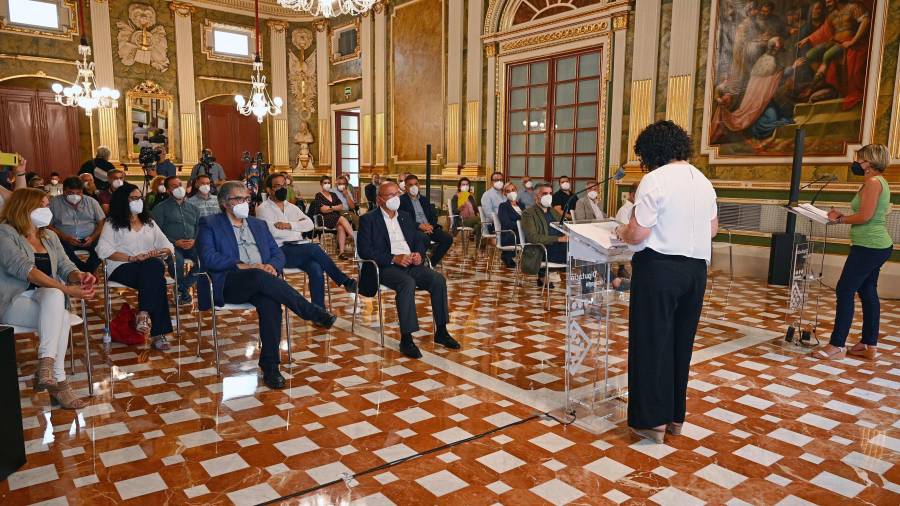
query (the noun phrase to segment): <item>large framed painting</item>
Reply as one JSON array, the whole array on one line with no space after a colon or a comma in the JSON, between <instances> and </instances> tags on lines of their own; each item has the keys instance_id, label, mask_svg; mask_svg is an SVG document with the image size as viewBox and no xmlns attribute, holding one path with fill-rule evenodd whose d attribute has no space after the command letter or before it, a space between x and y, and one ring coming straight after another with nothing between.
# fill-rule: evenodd
<instances>
[{"instance_id":1,"label":"large framed painting","mask_svg":"<svg viewBox=\"0 0 900 506\"><path fill-rule=\"evenodd\" d=\"M849 162L854 151L871 140L882 48L886 0L712 0L708 59L701 149L713 163L732 164L788 163L792 154L795 131L802 127L806 134L804 159L808 163L830 163Z\"/></svg>"}]
</instances>

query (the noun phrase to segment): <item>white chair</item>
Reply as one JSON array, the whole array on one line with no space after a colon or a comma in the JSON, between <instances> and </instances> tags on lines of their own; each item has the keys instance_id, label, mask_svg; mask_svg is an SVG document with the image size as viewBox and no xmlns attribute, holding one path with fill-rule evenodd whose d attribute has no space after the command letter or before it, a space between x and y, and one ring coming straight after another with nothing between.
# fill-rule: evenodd
<instances>
[{"instance_id":1,"label":"white chair","mask_svg":"<svg viewBox=\"0 0 900 506\"><path fill-rule=\"evenodd\" d=\"M108 265L104 259L102 266L104 289L105 329L104 342L109 342L110 333L111 311L111 302L110 289L127 290L135 290L125 285L109 280ZM172 297L175 308L176 318L176 335L180 342L181 334L181 328L180 307L178 301L178 290L177 273L176 277L165 275L165 280L166 286L172 288ZM164 264L168 269L168 265L163 259ZM178 264L173 259L172 257L173 264ZM177 265L175 266L176 272L177 272Z\"/></svg>"},{"instance_id":2,"label":"white chair","mask_svg":"<svg viewBox=\"0 0 900 506\"><path fill-rule=\"evenodd\" d=\"M716 251L727 250L729 267L729 277L722 309L722 315L721 319L725 318L724 314L727 308L731 290L734 279L733 258L733 251L732 232L727 228L720 228L720 233L726 233L728 238L727 242L717 241L712 241L712 254L711 258L714 260ZM707 292L707 299L704 304L705 311L708 311L709 304L716 285L717 275L711 275L710 280L711 283ZM712 268L713 264L711 261L710 266L710 274L715 272Z\"/></svg>"},{"instance_id":3,"label":"white chair","mask_svg":"<svg viewBox=\"0 0 900 506\"><path fill-rule=\"evenodd\" d=\"M547 249L545 245L538 243L529 243L526 241L522 226L521 221L517 221L517 229L519 233L519 244L524 257L524 250L528 247L541 247L543 254L542 260L540 268L544 270L544 285L542 288L542 295L546 290L547 304L547 309L550 310L550 298L549 275L551 271L567 270L567 265L563 263L548 262ZM518 286L518 275L521 269L517 269L516 276L516 286Z\"/></svg>"},{"instance_id":4,"label":"white chair","mask_svg":"<svg viewBox=\"0 0 900 506\"><path fill-rule=\"evenodd\" d=\"M476 251L476 260L479 254L482 242L486 239L494 239L496 242L496 232L492 233L489 232L489 225L493 222L488 220L487 216L485 214L483 207L479 207L478 210L481 222L481 233L478 241L478 245Z\"/></svg>"},{"instance_id":5,"label":"white chair","mask_svg":"<svg viewBox=\"0 0 900 506\"><path fill-rule=\"evenodd\" d=\"M516 237L516 231L502 229L499 217L496 213L493 217L494 229L497 236L496 244L488 263L488 272L491 272L495 258L495 254L506 252L514 252L517 261L516 268L516 275L518 275L521 247ZM503 235L505 234L511 236L513 240L511 245L501 245Z\"/></svg>"},{"instance_id":6,"label":"white chair","mask_svg":"<svg viewBox=\"0 0 900 506\"><path fill-rule=\"evenodd\" d=\"M470 235L474 234L474 228L463 225L463 219L458 215L452 213L452 202L455 196L451 196L447 201L448 218L449 222L448 224L451 234L454 229L455 220L458 220L459 226L455 228L460 234L462 238L461 246L463 250L463 257L466 258L468 250L468 244Z\"/></svg>"}]
</instances>

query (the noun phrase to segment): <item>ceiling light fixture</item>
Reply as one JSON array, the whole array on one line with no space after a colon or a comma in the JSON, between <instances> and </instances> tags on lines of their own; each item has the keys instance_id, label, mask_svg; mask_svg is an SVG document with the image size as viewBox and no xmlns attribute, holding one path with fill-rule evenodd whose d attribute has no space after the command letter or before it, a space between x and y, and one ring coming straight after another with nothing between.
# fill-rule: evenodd
<instances>
[{"instance_id":1,"label":"ceiling light fixture","mask_svg":"<svg viewBox=\"0 0 900 506\"><path fill-rule=\"evenodd\" d=\"M315 17L321 16L327 18L331 18L343 15L351 15L356 16L364 13L371 9L377 0L277 0L280 6L298 11L304 11Z\"/></svg>"},{"instance_id":2,"label":"ceiling light fixture","mask_svg":"<svg viewBox=\"0 0 900 506\"><path fill-rule=\"evenodd\" d=\"M262 74L263 66L260 55L259 4L259 0L255 0L255 22L256 50L251 77L251 93L248 101L241 95L235 95L235 100L238 112L244 116L255 115L259 123L263 122L264 118L268 115L274 116L280 114L283 102L280 97L270 97L266 89L266 77Z\"/></svg>"}]
</instances>

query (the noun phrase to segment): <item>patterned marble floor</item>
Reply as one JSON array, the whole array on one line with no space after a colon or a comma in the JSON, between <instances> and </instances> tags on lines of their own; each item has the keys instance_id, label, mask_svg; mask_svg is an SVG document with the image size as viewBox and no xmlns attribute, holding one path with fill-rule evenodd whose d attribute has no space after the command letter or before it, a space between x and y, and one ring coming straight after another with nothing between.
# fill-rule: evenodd
<instances>
[{"instance_id":1,"label":"patterned marble floor","mask_svg":"<svg viewBox=\"0 0 900 506\"><path fill-rule=\"evenodd\" d=\"M722 283L711 293L697 338L688 399L688 423L682 436L667 438L665 446L637 442L620 423L597 434L540 415L563 404L563 294L555 293L551 312L540 310L541 293L530 284L513 290L511 270L499 269L486 276L483 260L476 264L453 253L444 267L450 286L453 334L463 342L462 350L450 352L429 343L431 320L423 317L423 361L407 360L395 351L398 337L392 296L386 297L386 348L380 347L376 313L366 299L356 335L349 333L351 300L342 289L333 288L333 309L342 317L330 332L316 331L294 317L292 366L288 389L270 392L256 375L256 314L230 314L219 319L222 377L216 376L208 328L198 358L195 315L184 316L182 340L168 353L115 345L108 354L102 350L102 304L91 304L89 317L96 394L89 407L76 413L50 408L46 393L35 394L27 380L35 368L35 338L17 337L28 464L0 485L2 504L256 504L268 501L296 504L730 504L900 504L900 304L883 301L881 354L876 362L817 362L780 340L786 322L786 292L753 280L736 279L725 307ZM613 307L611 377L622 382L626 370L627 303ZM819 337L825 340L834 314L823 289ZM76 388L86 393L80 332L76 334ZM430 303L422 293L416 298L422 315Z\"/></svg>"}]
</instances>

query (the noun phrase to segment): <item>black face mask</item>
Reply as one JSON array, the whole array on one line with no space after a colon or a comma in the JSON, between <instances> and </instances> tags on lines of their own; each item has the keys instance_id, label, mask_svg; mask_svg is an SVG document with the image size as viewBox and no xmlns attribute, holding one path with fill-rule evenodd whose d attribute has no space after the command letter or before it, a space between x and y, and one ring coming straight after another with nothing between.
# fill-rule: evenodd
<instances>
[{"instance_id":1,"label":"black face mask","mask_svg":"<svg viewBox=\"0 0 900 506\"><path fill-rule=\"evenodd\" d=\"M859 163L860 162L854 161L850 168L852 173L857 176L863 176L865 175L865 171L861 164Z\"/></svg>"},{"instance_id":2,"label":"black face mask","mask_svg":"<svg viewBox=\"0 0 900 506\"><path fill-rule=\"evenodd\" d=\"M286 201L288 196L288 192L287 188L280 188L274 192L274 196L276 200L281 201Z\"/></svg>"}]
</instances>

